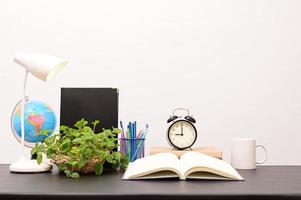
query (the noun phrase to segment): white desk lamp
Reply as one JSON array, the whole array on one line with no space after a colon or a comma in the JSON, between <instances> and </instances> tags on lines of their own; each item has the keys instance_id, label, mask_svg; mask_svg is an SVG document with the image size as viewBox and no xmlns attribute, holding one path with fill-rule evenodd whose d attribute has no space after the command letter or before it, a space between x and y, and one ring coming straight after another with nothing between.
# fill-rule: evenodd
<instances>
[{"instance_id":1,"label":"white desk lamp","mask_svg":"<svg viewBox=\"0 0 301 200\"><path fill-rule=\"evenodd\" d=\"M46 82L52 79L56 74L58 72L68 63L67 60L52 56L37 54L29 54L17 53L14 57L14 61L25 68L25 76L24 80L22 100L21 107L21 143L23 152L20 160L10 165L9 170L12 172L21 172L25 173L42 172L48 171L52 169L52 165L48 163L42 162L39 166L36 160L31 160L28 158L26 158L25 142L24 121L24 117L25 97L27 77L29 72L37 78Z\"/></svg>"}]
</instances>

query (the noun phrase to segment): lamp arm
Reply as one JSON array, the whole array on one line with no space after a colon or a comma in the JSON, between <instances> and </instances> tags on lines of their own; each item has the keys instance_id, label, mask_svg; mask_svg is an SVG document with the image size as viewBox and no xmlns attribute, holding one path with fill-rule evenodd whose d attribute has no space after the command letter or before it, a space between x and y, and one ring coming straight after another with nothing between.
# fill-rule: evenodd
<instances>
[{"instance_id":1,"label":"lamp arm","mask_svg":"<svg viewBox=\"0 0 301 200\"><path fill-rule=\"evenodd\" d=\"M22 151L23 159L27 158L26 157L25 140L25 133L24 116L25 103L26 87L27 79L28 75L28 71L26 69L25 74L23 85L23 90L21 106L21 139Z\"/></svg>"}]
</instances>

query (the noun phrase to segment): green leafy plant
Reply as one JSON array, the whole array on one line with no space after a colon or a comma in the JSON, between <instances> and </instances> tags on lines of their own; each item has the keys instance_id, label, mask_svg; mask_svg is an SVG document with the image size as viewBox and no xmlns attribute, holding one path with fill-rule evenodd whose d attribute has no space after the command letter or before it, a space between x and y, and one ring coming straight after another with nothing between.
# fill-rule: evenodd
<instances>
[{"instance_id":1,"label":"green leafy plant","mask_svg":"<svg viewBox=\"0 0 301 200\"><path fill-rule=\"evenodd\" d=\"M60 171L63 171L68 177L75 178L79 178L81 173L89 173L93 172L97 175L101 175L103 170L103 164L106 162L111 163L113 168L126 168L128 164L127 158L116 149L118 148L117 135L121 132L119 128L107 129L103 129L103 132L99 133L95 133L95 128L100 122L97 120L91 123L91 128L86 120L82 119L76 122L73 128L66 126L60 126L60 133L55 134L45 139L41 142L36 144L34 148L32 149L31 154L37 154L37 162L40 164L43 158L43 153L53 163L57 165Z\"/></svg>"}]
</instances>

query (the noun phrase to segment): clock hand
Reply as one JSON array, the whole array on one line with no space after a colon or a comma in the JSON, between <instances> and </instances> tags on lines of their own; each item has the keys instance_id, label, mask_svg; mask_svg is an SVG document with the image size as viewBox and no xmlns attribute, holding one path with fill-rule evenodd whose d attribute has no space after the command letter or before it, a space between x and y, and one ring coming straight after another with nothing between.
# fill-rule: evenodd
<instances>
[{"instance_id":1,"label":"clock hand","mask_svg":"<svg viewBox=\"0 0 301 200\"><path fill-rule=\"evenodd\" d=\"M181 124L181 136L183 136L183 124Z\"/></svg>"}]
</instances>

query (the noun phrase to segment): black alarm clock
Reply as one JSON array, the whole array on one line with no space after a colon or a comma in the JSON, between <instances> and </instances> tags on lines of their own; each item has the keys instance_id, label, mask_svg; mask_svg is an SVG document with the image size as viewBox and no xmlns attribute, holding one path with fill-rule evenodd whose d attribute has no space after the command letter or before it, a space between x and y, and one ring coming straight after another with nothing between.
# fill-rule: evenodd
<instances>
[{"instance_id":1,"label":"black alarm clock","mask_svg":"<svg viewBox=\"0 0 301 200\"><path fill-rule=\"evenodd\" d=\"M174 110L172 115L167 121L168 124L171 123L167 131L167 139L169 144L174 148L178 150L183 150L191 147L195 142L197 138L197 131L194 125L192 124L196 123L196 121L190 114L189 110L185 108L178 108ZM180 110L188 112L186 116L179 116L175 115L175 112Z\"/></svg>"}]
</instances>

